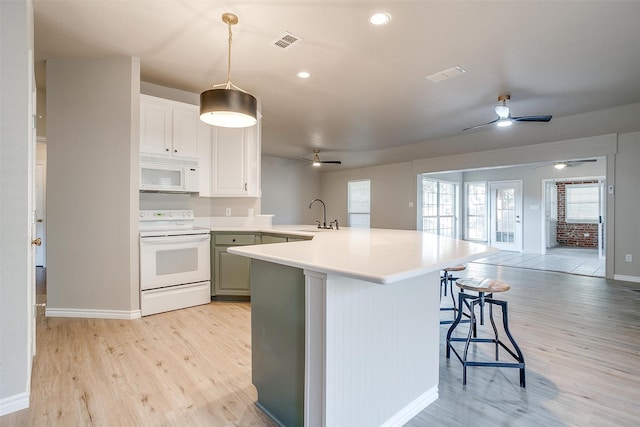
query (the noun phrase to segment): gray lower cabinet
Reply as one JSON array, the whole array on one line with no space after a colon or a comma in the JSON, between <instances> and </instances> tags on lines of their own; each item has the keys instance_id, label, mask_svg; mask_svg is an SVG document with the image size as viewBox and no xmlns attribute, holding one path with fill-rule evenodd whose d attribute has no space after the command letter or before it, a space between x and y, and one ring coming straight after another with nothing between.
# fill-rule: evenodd
<instances>
[{"instance_id":1,"label":"gray lower cabinet","mask_svg":"<svg viewBox=\"0 0 640 427\"><path fill-rule=\"evenodd\" d=\"M211 256L212 275L211 279L212 287L212 296L250 296L250 259L245 257L228 253L227 249L232 246L256 244L256 238L255 234L225 233L213 233Z\"/></svg>"},{"instance_id":2,"label":"gray lower cabinet","mask_svg":"<svg viewBox=\"0 0 640 427\"><path fill-rule=\"evenodd\" d=\"M252 381L258 393L257 406L266 411L280 426L304 426L305 360L305 277L302 269L251 259L251 269L253 289L251 304L251 342L252 364Z\"/></svg>"},{"instance_id":3,"label":"gray lower cabinet","mask_svg":"<svg viewBox=\"0 0 640 427\"><path fill-rule=\"evenodd\" d=\"M264 232L261 236L261 244L280 243L286 242L288 241L287 236L282 235L268 234L264 234Z\"/></svg>"},{"instance_id":4,"label":"gray lower cabinet","mask_svg":"<svg viewBox=\"0 0 640 427\"><path fill-rule=\"evenodd\" d=\"M261 238L261 243L264 244L275 243L292 242L306 240L310 240L313 238L303 236L280 234L262 233Z\"/></svg>"},{"instance_id":5,"label":"gray lower cabinet","mask_svg":"<svg viewBox=\"0 0 640 427\"><path fill-rule=\"evenodd\" d=\"M227 249L232 246L292 242L311 239L311 237L296 236L284 234L266 233L213 232L211 242L211 296L247 297L251 295L251 269L250 258L228 253Z\"/></svg>"}]
</instances>

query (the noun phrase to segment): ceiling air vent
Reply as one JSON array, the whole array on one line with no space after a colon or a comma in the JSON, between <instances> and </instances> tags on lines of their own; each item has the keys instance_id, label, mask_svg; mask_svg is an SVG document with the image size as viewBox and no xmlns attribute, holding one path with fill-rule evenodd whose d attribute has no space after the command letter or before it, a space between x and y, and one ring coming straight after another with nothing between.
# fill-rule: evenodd
<instances>
[{"instance_id":1,"label":"ceiling air vent","mask_svg":"<svg viewBox=\"0 0 640 427\"><path fill-rule=\"evenodd\" d=\"M287 50L289 49L304 39L289 32L286 32L281 35L275 40L271 44L274 46L283 50Z\"/></svg>"},{"instance_id":2,"label":"ceiling air vent","mask_svg":"<svg viewBox=\"0 0 640 427\"><path fill-rule=\"evenodd\" d=\"M442 71L438 72L426 77L429 80L435 83L438 83L444 80L463 74L467 71L459 66L454 66Z\"/></svg>"}]
</instances>

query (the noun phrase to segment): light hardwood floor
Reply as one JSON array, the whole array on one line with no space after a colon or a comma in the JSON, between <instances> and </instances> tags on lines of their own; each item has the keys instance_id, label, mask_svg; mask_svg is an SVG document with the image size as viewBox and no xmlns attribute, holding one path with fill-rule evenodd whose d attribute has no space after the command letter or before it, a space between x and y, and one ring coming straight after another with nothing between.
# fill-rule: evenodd
<instances>
[{"instance_id":1,"label":"light hardwood floor","mask_svg":"<svg viewBox=\"0 0 640 427\"><path fill-rule=\"evenodd\" d=\"M215 302L208 305L128 321L84 319L38 318L38 352L34 364L32 397L29 409L0 417L0 426L201 426L272 426L272 422L255 407L256 393L251 383L250 361L250 305L242 302ZM440 398L406 425L412 426L638 426L640 418L640 284L597 278L470 263L465 275L497 278L511 283L511 290L497 297L508 301L511 330L525 356L527 367L527 389L519 388L517 369L469 367L467 386L461 386L462 368L457 359L445 360L444 339L448 326L441 326ZM491 351L479 343L473 350L478 356Z\"/></svg>"}]
</instances>

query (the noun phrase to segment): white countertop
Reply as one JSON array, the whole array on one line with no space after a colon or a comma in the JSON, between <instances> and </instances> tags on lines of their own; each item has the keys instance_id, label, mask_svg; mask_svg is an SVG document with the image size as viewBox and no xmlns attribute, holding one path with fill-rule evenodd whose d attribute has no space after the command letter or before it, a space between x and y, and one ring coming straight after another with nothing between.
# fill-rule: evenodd
<instances>
[{"instance_id":1,"label":"white countertop","mask_svg":"<svg viewBox=\"0 0 640 427\"><path fill-rule=\"evenodd\" d=\"M331 274L335 274L382 284L389 284L485 256L498 251L484 245L452 239L418 231L377 229L343 228L339 230L319 230L313 226L289 225L291 226L256 227L255 231L313 236L312 240L296 242L230 247L228 252L260 260Z\"/></svg>"}]
</instances>

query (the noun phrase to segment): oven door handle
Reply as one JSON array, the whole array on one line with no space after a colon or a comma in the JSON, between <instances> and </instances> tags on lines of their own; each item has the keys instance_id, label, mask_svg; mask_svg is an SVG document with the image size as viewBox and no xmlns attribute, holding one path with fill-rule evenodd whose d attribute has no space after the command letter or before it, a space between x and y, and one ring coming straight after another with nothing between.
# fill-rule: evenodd
<instances>
[{"instance_id":1,"label":"oven door handle","mask_svg":"<svg viewBox=\"0 0 640 427\"><path fill-rule=\"evenodd\" d=\"M140 240L142 244L150 244L157 245L162 244L185 243L194 242L205 241L210 239L210 235L206 234L207 235L196 235L174 236L158 236L142 237Z\"/></svg>"}]
</instances>

